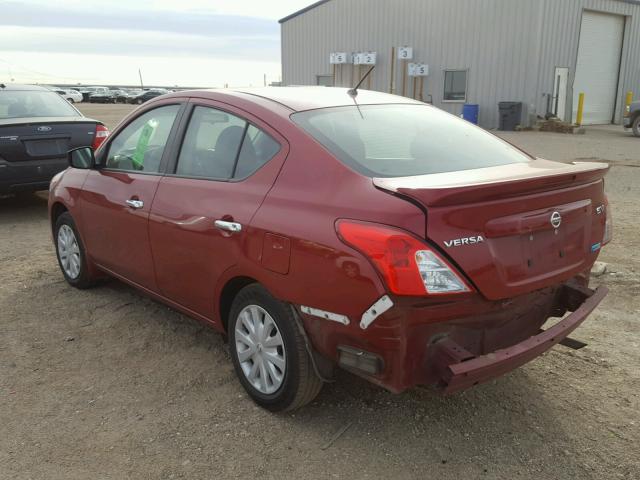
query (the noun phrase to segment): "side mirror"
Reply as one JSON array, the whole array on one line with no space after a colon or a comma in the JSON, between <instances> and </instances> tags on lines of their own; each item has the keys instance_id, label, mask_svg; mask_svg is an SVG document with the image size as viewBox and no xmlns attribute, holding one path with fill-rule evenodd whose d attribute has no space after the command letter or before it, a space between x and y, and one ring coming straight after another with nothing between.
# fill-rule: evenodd
<instances>
[{"instance_id":1,"label":"side mirror","mask_svg":"<svg viewBox=\"0 0 640 480\"><path fill-rule=\"evenodd\" d=\"M70 166L74 168L83 169L89 169L94 167L96 163L93 149L90 147L79 147L68 151L68 161Z\"/></svg>"}]
</instances>

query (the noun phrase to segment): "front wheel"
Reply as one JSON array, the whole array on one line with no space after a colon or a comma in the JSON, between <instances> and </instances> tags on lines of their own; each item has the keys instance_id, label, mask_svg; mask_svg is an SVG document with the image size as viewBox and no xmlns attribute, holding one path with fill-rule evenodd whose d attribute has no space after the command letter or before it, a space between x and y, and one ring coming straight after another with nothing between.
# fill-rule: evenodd
<instances>
[{"instance_id":1,"label":"front wheel","mask_svg":"<svg viewBox=\"0 0 640 480\"><path fill-rule=\"evenodd\" d=\"M315 373L310 356L305 347L305 340L291 311L286 304L274 298L268 291L258 284L252 284L240 291L234 300L228 321L229 341L233 364L240 381L251 398L260 406L274 412L295 410L312 401L318 394L322 386L322 382Z\"/></svg>"},{"instance_id":2,"label":"front wheel","mask_svg":"<svg viewBox=\"0 0 640 480\"><path fill-rule=\"evenodd\" d=\"M91 286L95 283L90 273L87 262L85 250L72 217L68 212L64 212L57 219L54 229L54 236L56 244L56 252L59 265L65 279L69 284L77 288L83 289Z\"/></svg>"},{"instance_id":3,"label":"front wheel","mask_svg":"<svg viewBox=\"0 0 640 480\"><path fill-rule=\"evenodd\" d=\"M636 137L640 137L640 115L637 115L634 120L632 124L632 129L633 133Z\"/></svg>"}]
</instances>

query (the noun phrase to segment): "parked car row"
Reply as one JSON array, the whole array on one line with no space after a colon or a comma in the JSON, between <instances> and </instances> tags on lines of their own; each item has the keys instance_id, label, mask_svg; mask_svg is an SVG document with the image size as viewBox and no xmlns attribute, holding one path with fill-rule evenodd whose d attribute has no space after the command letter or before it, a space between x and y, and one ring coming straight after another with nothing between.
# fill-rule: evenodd
<instances>
[{"instance_id":1,"label":"parked car row","mask_svg":"<svg viewBox=\"0 0 640 480\"><path fill-rule=\"evenodd\" d=\"M171 92L168 90L159 88L145 89L116 89L103 86L92 86L82 87L78 89L68 89L54 86L49 88L71 103L85 102L94 103L118 103L141 104L151 99Z\"/></svg>"}]
</instances>

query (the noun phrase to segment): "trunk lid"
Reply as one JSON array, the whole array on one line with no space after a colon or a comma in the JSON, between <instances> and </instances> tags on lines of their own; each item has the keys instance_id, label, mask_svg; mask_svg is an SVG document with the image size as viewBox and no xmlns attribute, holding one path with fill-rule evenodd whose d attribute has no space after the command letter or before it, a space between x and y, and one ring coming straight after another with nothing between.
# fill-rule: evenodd
<instances>
[{"instance_id":1,"label":"trunk lid","mask_svg":"<svg viewBox=\"0 0 640 480\"><path fill-rule=\"evenodd\" d=\"M473 283L484 296L493 300L508 298L564 281L591 267L597 256L604 234L605 219L603 178L609 167L603 163L583 163L567 164L537 159L530 162L456 172L400 178L375 178L374 183L378 188L403 196L422 206L427 211L427 229L425 236L439 247Z\"/></svg>"},{"instance_id":2,"label":"trunk lid","mask_svg":"<svg viewBox=\"0 0 640 480\"><path fill-rule=\"evenodd\" d=\"M76 147L92 145L95 133L97 121L82 117L78 118L71 117L44 117L42 118L16 118L0 120L0 158L10 162L16 162L66 157L68 150Z\"/></svg>"}]
</instances>

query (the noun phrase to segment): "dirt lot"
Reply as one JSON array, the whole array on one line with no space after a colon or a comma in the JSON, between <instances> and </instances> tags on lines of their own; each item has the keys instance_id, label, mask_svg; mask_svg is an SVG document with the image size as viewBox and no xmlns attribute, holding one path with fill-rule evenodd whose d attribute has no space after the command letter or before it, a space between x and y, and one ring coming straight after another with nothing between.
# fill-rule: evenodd
<instances>
[{"instance_id":1,"label":"dirt lot","mask_svg":"<svg viewBox=\"0 0 640 480\"><path fill-rule=\"evenodd\" d=\"M640 311L640 186L640 141L615 128L590 128L584 136L531 133L508 134L504 136L534 153L553 159L608 160L613 166L607 180L607 190L615 212L615 238L599 258L609 264L609 272L593 281L610 286L610 296L573 336L590 344L578 352L559 346L541 358L503 378L446 399L418 389L396 397L345 373L326 386L316 401L296 414L274 415L259 409L248 399L235 378L227 348L221 337L191 320L115 281L85 292L69 288L59 273L49 235L45 195L0 200L0 479L119 479L302 478L583 479L640 479L640 335L637 322ZM80 105L82 111L111 125L128 110L129 106Z\"/></svg>"}]
</instances>

